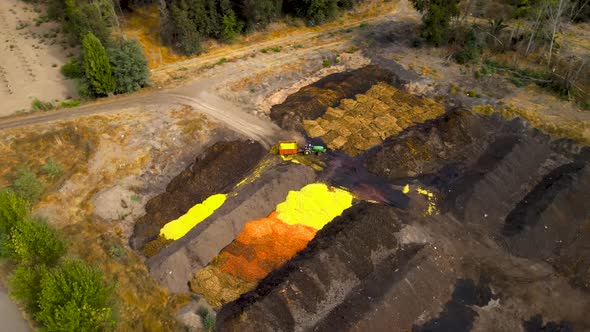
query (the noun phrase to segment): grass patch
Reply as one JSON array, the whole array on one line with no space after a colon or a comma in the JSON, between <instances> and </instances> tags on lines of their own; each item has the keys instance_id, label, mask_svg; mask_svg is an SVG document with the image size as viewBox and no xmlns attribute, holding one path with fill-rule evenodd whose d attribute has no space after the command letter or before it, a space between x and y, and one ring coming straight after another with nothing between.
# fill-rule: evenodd
<instances>
[{"instance_id":1,"label":"grass patch","mask_svg":"<svg viewBox=\"0 0 590 332\"><path fill-rule=\"evenodd\" d=\"M282 48L282 46L276 46L270 49L272 50L272 51L276 53L277 53L281 52Z\"/></svg>"},{"instance_id":2,"label":"grass patch","mask_svg":"<svg viewBox=\"0 0 590 332\"><path fill-rule=\"evenodd\" d=\"M223 57L217 62L217 65L221 65L227 62L228 60L227 58Z\"/></svg>"},{"instance_id":3,"label":"grass patch","mask_svg":"<svg viewBox=\"0 0 590 332\"><path fill-rule=\"evenodd\" d=\"M48 111L54 109L54 105L50 102L45 102L35 98L32 103L31 106L32 111Z\"/></svg>"},{"instance_id":4,"label":"grass patch","mask_svg":"<svg viewBox=\"0 0 590 332\"><path fill-rule=\"evenodd\" d=\"M270 51L266 48L262 48L260 52L264 54L268 53Z\"/></svg>"},{"instance_id":5,"label":"grass patch","mask_svg":"<svg viewBox=\"0 0 590 332\"><path fill-rule=\"evenodd\" d=\"M325 58L322 63L322 66L325 68L327 68L331 66L332 64L332 62L327 58Z\"/></svg>"},{"instance_id":6,"label":"grass patch","mask_svg":"<svg viewBox=\"0 0 590 332\"><path fill-rule=\"evenodd\" d=\"M201 318L205 331L213 331L213 330L215 326L216 319L214 315L207 309L202 307L199 311L199 315Z\"/></svg>"},{"instance_id":7,"label":"grass patch","mask_svg":"<svg viewBox=\"0 0 590 332\"><path fill-rule=\"evenodd\" d=\"M70 101L64 101L60 104L60 108L68 108L77 107L81 105L81 101L79 100L72 100Z\"/></svg>"},{"instance_id":8,"label":"grass patch","mask_svg":"<svg viewBox=\"0 0 590 332\"><path fill-rule=\"evenodd\" d=\"M47 175L49 179L55 181L59 179L63 176L64 172L64 168L59 164L55 162L52 158L49 158L46 163L46 164L41 167L41 173Z\"/></svg>"}]
</instances>

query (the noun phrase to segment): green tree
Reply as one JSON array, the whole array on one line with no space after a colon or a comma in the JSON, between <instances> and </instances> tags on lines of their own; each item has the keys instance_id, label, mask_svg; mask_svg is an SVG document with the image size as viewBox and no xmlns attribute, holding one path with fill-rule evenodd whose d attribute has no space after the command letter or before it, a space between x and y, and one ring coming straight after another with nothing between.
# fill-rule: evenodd
<instances>
[{"instance_id":1,"label":"green tree","mask_svg":"<svg viewBox=\"0 0 590 332\"><path fill-rule=\"evenodd\" d=\"M65 261L60 267L51 270L42 276L40 286L41 290L39 296L39 311L35 316L44 326L47 331L100 331L111 328L114 323L111 308L112 288L104 283L102 279L102 273L97 269L90 267L79 261Z\"/></svg>"},{"instance_id":2,"label":"green tree","mask_svg":"<svg viewBox=\"0 0 590 332\"><path fill-rule=\"evenodd\" d=\"M172 45L181 53L186 55L190 55L198 53L201 51L201 37L196 24L188 16L188 12L181 7L172 4L170 11L170 16L171 26L170 31L172 31L170 37Z\"/></svg>"},{"instance_id":3,"label":"green tree","mask_svg":"<svg viewBox=\"0 0 590 332\"><path fill-rule=\"evenodd\" d=\"M319 25L335 17L338 11L338 0L293 0L287 4L289 8L294 11L297 16L304 18L308 21L310 25Z\"/></svg>"},{"instance_id":4,"label":"green tree","mask_svg":"<svg viewBox=\"0 0 590 332\"><path fill-rule=\"evenodd\" d=\"M447 42L449 37L451 20L460 15L459 6L460 0L411 0L413 5L422 15L422 20L423 24L422 31L422 37L426 39L429 42L437 46L441 45Z\"/></svg>"},{"instance_id":5,"label":"green tree","mask_svg":"<svg viewBox=\"0 0 590 332\"><path fill-rule=\"evenodd\" d=\"M222 27L221 38L225 41L229 42L234 40L240 33L243 28L243 24L237 20L237 18L233 11L232 11L227 14L223 16L222 23Z\"/></svg>"},{"instance_id":6,"label":"green tree","mask_svg":"<svg viewBox=\"0 0 590 332\"><path fill-rule=\"evenodd\" d=\"M242 10L241 14L246 21L247 29L253 29L262 28L280 16L282 8L282 0L242 0Z\"/></svg>"},{"instance_id":7,"label":"green tree","mask_svg":"<svg viewBox=\"0 0 590 332\"><path fill-rule=\"evenodd\" d=\"M111 66L105 50L99 39L94 36L90 31L83 38L82 44L84 55L84 66L86 78L94 93L99 96L103 96L113 92L115 88L115 82L112 75Z\"/></svg>"},{"instance_id":8,"label":"green tree","mask_svg":"<svg viewBox=\"0 0 590 332\"><path fill-rule=\"evenodd\" d=\"M106 49L111 66L113 77L115 81L115 88L114 92L118 94L132 92L148 85L150 74L147 61L145 58L141 45L134 41L122 41L119 47Z\"/></svg>"},{"instance_id":9,"label":"green tree","mask_svg":"<svg viewBox=\"0 0 590 332\"><path fill-rule=\"evenodd\" d=\"M10 240L8 245L11 256L18 264L29 266L43 265L48 266L54 266L66 252L66 245L57 231L49 226L45 220L39 219L28 219L17 224L13 229L10 236Z\"/></svg>"},{"instance_id":10,"label":"green tree","mask_svg":"<svg viewBox=\"0 0 590 332\"><path fill-rule=\"evenodd\" d=\"M80 44L89 31L94 35L104 44L110 44L111 27L115 18L113 4L111 0L96 0L90 1L64 0L64 16L63 23L64 31L69 35L71 43L76 44Z\"/></svg>"}]
</instances>

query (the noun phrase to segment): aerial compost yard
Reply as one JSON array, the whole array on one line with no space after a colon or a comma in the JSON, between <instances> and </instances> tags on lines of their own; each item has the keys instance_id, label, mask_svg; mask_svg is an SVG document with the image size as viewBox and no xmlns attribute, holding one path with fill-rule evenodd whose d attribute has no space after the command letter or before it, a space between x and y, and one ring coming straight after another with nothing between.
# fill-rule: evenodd
<instances>
[{"instance_id":1,"label":"aerial compost yard","mask_svg":"<svg viewBox=\"0 0 590 332\"><path fill-rule=\"evenodd\" d=\"M411 94L400 77L413 77L398 66L371 67L330 75L291 95L270 110L270 118L285 130L297 130L317 144L327 144L328 154L283 158L268 152L257 143L240 140L213 144L168 185L165 192L149 200L145 215L137 220L131 240L132 246L144 253L150 274L166 288L175 293L190 292L218 312L216 329L220 331L382 331L386 325L414 331L540 331L546 328L581 331L590 329L587 313L590 308L590 211L585 203L590 199L590 149L572 140L553 137L526 122L503 113L472 111L468 106L449 109L433 98Z\"/></svg>"}]
</instances>

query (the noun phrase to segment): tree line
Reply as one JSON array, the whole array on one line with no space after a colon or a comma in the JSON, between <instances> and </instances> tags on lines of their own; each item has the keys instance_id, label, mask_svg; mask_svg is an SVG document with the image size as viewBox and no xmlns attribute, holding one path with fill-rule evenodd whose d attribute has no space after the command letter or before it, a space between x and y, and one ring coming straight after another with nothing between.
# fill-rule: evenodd
<instances>
[{"instance_id":1,"label":"tree line","mask_svg":"<svg viewBox=\"0 0 590 332\"><path fill-rule=\"evenodd\" d=\"M188 55L202 52L201 43L204 38L212 38L227 42L231 41L239 35L247 32L261 29L270 23L285 15L291 15L302 19L309 25L319 25L333 19L344 9L350 9L361 0L219 0L160 0L162 35L164 41L181 53Z\"/></svg>"},{"instance_id":2,"label":"tree line","mask_svg":"<svg viewBox=\"0 0 590 332\"><path fill-rule=\"evenodd\" d=\"M479 0L410 0L414 7L422 14L422 26L421 39L414 42L417 47L422 40L435 46L446 46L452 50L452 57L459 63L478 63L485 52L493 56L485 60L485 72L500 70L510 74L514 83L519 86L528 83L535 83L540 86L550 88L567 98L578 98L586 108L590 107L588 92L581 85L583 80L587 78L589 56L570 54L560 55L560 50L564 48L566 41L558 38L565 25L590 21L590 0L497 0L493 1ZM519 68L516 64L519 58L534 63L537 69ZM514 59L510 62L493 60L495 54L510 54ZM467 19L471 15L476 19Z\"/></svg>"}]
</instances>

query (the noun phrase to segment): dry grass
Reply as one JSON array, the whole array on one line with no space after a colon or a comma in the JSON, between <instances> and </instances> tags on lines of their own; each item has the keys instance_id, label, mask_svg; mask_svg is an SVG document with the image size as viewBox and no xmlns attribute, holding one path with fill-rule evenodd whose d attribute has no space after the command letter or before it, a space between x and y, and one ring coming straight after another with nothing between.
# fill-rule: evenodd
<instances>
[{"instance_id":1,"label":"dry grass","mask_svg":"<svg viewBox=\"0 0 590 332\"><path fill-rule=\"evenodd\" d=\"M45 164L48 159L52 159L58 164L64 167L66 174L71 174L82 171L95 150L99 140L100 129L95 126L91 127L83 124L76 125L71 123L58 125L40 133L32 131L13 130L6 133L5 139L0 142L0 151L3 166L0 170L0 187L10 185L18 166L27 166L36 172Z\"/></svg>"},{"instance_id":2,"label":"dry grass","mask_svg":"<svg viewBox=\"0 0 590 332\"><path fill-rule=\"evenodd\" d=\"M188 296L171 296L152 279L141 259L133 252L127 248L124 228L129 226L123 222L107 222L93 215L94 205L92 200L97 192L112 186L131 176L135 178L155 162L145 141L156 139L165 144L173 139L203 135L213 124L189 108L183 108L164 116L143 110L109 115L91 116L69 121L2 131L0 142L0 152L3 166L0 170L0 187L11 183L17 167L25 164L36 172L50 158L65 168L65 181L59 190L47 193L37 207L36 212L45 215L57 227L63 230L70 245L69 255L77 256L101 268L105 274L105 279L116 284L116 300L120 331L177 331L183 329L174 318L175 311L189 300ZM156 130L158 137L145 132L147 127L170 128L167 123L178 121L178 128L173 127L168 130Z\"/></svg>"}]
</instances>

